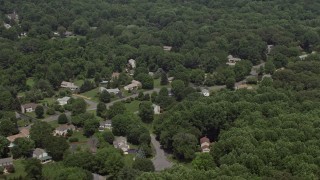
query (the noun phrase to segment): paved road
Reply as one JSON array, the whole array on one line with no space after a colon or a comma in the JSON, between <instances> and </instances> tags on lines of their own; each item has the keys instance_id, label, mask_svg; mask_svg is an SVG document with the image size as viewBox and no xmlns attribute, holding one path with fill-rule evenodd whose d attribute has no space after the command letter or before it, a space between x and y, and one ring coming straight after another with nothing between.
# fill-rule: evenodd
<instances>
[{"instance_id":1,"label":"paved road","mask_svg":"<svg viewBox=\"0 0 320 180\"><path fill-rule=\"evenodd\" d=\"M156 171L160 171L165 169L170 168L173 166L173 165L174 164L167 160L167 157L163 149L161 149L161 146L159 142L155 139L155 135L151 134L151 142L153 145L156 151L156 155L155 156L152 160L153 164L154 164L155 168Z\"/></svg>"}]
</instances>

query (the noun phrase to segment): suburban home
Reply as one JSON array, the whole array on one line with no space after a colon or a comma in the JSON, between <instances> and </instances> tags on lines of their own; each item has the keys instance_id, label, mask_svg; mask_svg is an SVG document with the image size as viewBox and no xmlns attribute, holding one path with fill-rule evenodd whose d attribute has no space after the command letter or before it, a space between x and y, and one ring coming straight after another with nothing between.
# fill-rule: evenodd
<instances>
[{"instance_id":1,"label":"suburban home","mask_svg":"<svg viewBox=\"0 0 320 180\"><path fill-rule=\"evenodd\" d=\"M11 27L11 25L6 23L3 24L6 29L10 29Z\"/></svg>"},{"instance_id":2,"label":"suburban home","mask_svg":"<svg viewBox=\"0 0 320 180\"><path fill-rule=\"evenodd\" d=\"M125 137L119 136L121 137L116 137L114 142L113 143L114 147L120 149L125 153L123 154L128 154L129 146L127 143L127 138Z\"/></svg>"},{"instance_id":3,"label":"suburban home","mask_svg":"<svg viewBox=\"0 0 320 180\"><path fill-rule=\"evenodd\" d=\"M45 150L40 148L36 148L33 152L33 153L32 157L37 159L41 161L41 163L43 163L50 162L52 158L52 157L48 155L48 154Z\"/></svg>"},{"instance_id":4,"label":"suburban home","mask_svg":"<svg viewBox=\"0 0 320 180\"><path fill-rule=\"evenodd\" d=\"M228 55L230 56L227 56L228 62L225 64L230 65L234 65L238 62L242 60L239 58L233 57L232 55Z\"/></svg>"},{"instance_id":5,"label":"suburban home","mask_svg":"<svg viewBox=\"0 0 320 180\"><path fill-rule=\"evenodd\" d=\"M267 54L270 54L272 49L274 46L275 45L267 45Z\"/></svg>"},{"instance_id":6,"label":"suburban home","mask_svg":"<svg viewBox=\"0 0 320 180\"><path fill-rule=\"evenodd\" d=\"M62 88L66 88L71 90L72 91L78 90L80 88L74 84L75 83L64 81L62 81L61 86Z\"/></svg>"},{"instance_id":7,"label":"suburban home","mask_svg":"<svg viewBox=\"0 0 320 180\"><path fill-rule=\"evenodd\" d=\"M108 89L104 87L100 87L99 91L100 91L101 94L103 91L106 91L111 94L117 95L120 91L118 88L112 89Z\"/></svg>"},{"instance_id":8,"label":"suburban home","mask_svg":"<svg viewBox=\"0 0 320 180\"><path fill-rule=\"evenodd\" d=\"M13 13L9 14L6 15L9 20L18 21L19 21L19 16L16 12L15 10Z\"/></svg>"},{"instance_id":9,"label":"suburban home","mask_svg":"<svg viewBox=\"0 0 320 180\"><path fill-rule=\"evenodd\" d=\"M265 74L262 76L262 80L265 78L272 78L272 75L270 74Z\"/></svg>"},{"instance_id":10,"label":"suburban home","mask_svg":"<svg viewBox=\"0 0 320 180\"><path fill-rule=\"evenodd\" d=\"M65 136L67 134L68 130L76 131L74 130L76 129L74 125L70 125L64 124L65 125L61 125L55 129L54 134L55 136L59 135L60 136Z\"/></svg>"},{"instance_id":11,"label":"suburban home","mask_svg":"<svg viewBox=\"0 0 320 180\"><path fill-rule=\"evenodd\" d=\"M97 152L97 148L99 144L99 142L98 138L93 136L94 137L92 137L88 140L87 144L89 148L89 151L94 154Z\"/></svg>"},{"instance_id":12,"label":"suburban home","mask_svg":"<svg viewBox=\"0 0 320 180\"><path fill-rule=\"evenodd\" d=\"M68 104L68 102L70 99L70 97L66 97L68 96L61 98L56 99L58 100L57 101L59 104L60 105L62 106Z\"/></svg>"},{"instance_id":13,"label":"suburban home","mask_svg":"<svg viewBox=\"0 0 320 180\"><path fill-rule=\"evenodd\" d=\"M21 112L24 113L31 112L35 111L35 110L38 105L34 103L29 103L21 105Z\"/></svg>"},{"instance_id":14,"label":"suburban home","mask_svg":"<svg viewBox=\"0 0 320 180\"><path fill-rule=\"evenodd\" d=\"M110 81L106 81L104 80L100 82L100 85L103 86L107 86L109 82Z\"/></svg>"},{"instance_id":15,"label":"suburban home","mask_svg":"<svg viewBox=\"0 0 320 180\"><path fill-rule=\"evenodd\" d=\"M170 82L171 84L174 79L174 77L168 77L169 84Z\"/></svg>"},{"instance_id":16,"label":"suburban home","mask_svg":"<svg viewBox=\"0 0 320 180\"><path fill-rule=\"evenodd\" d=\"M68 37L73 36L73 33L70 31L66 31L64 34L64 36Z\"/></svg>"},{"instance_id":17,"label":"suburban home","mask_svg":"<svg viewBox=\"0 0 320 180\"><path fill-rule=\"evenodd\" d=\"M132 80L131 84L130 84L126 86L124 86L124 89L128 91L129 90L137 89L142 85L139 81L133 80Z\"/></svg>"},{"instance_id":18,"label":"suburban home","mask_svg":"<svg viewBox=\"0 0 320 180\"><path fill-rule=\"evenodd\" d=\"M161 113L161 109L159 105L153 104L152 106L154 109L154 114L160 114Z\"/></svg>"},{"instance_id":19,"label":"suburban home","mask_svg":"<svg viewBox=\"0 0 320 180\"><path fill-rule=\"evenodd\" d=\"M117 78L119 78L120 74L121 73L115 72L113 72L112 75L112 79Z\"/></svg>"},{"instance_id":20,"label":"suburban home","mask_svg":"<svg viewBox=\"0 0 320 180\"><path fill-rule=\"evenodd\" d=\"M110 120L105 120L107 121L102 121L100 122L99 131L104 131L104 129L112 129L112 121Z\"/></svg>"},{"instance_id":21,"label":"suburban home","mask_svg":"<svg viewBox=\"0 0 320 180\"><path fill-rule=\"evenodd\" d=\"M208 97L210 96L210 94L209 90L205 89L202 89L201 94L202 92L203 96Z\"/></svg>"},{"instance_id":22,"label":"suburban home","mask_svg":"<svg viewBox=\"0 0 320 180\"><path fill-rule=\"evenodd\" d=\"M20 138L29 138L30 132L29 133L29 129L25 128L22 128L20 131L20 133L10 136L7 137L7 138L10 142L10 143L9 147L13 147L14 146L13 141L14 143L15 139Z\"/></svg>"},{"instance_id":23,"label":"suburban home","mask_svg":"<svg viewBox=\"0 0 320 180\"><path fill-rule=\"evenodd\" d=\"M245 84L239 84L241 85L238 85L237 84L236 89L246 89L251 90L254 88L252 86Z\"/></svg>"},{"instance_id":24,"label":"suburban home","mask_svg":"<svg viewBox=\"0 0 320 180\"><path fill-rule=\"evenodd\" d=\"M206 153L204 152L210 152L210 141L208 137L207 139L206 135L204 138L203 136L200 140L200 143L202 152Z\"/></svg>"},{"instance_id":25,"label":"suburban home","mask_svg":"<svg viewBox=\"0 0 320 180\"><path fill-rule=\"evenodd\" d=\"M163 50L166 51L171 51L172 47L173 46L163 46Z\"/></svg>"},{"instance_id":26,"label":"suburban home","mask_svg":"<svg viewBox=\"0 0 320 180\"><path fill-rule=\"evenodd\" d=\"M133 69L137 68L136 67L136 61L134 59L130 59L129 58L128 63L131 67Z\"/></svg>"},{"instance_id":27,"label":"suburban home","mask_svg":"<svg viewBox=\"0 0 320 180\"><path fill-rule=\"evenodd\" d=\"M0 167L5 167L9 165L13 165L13 161L12 157L7 157L9 158L4 158L0 159Z\"/></svg>"},{"instance_id":28,"label":"suburban home","mask_svg":"<svg viewBox=\"0 0 320 180\"><path fill-rule=\"evenodd\" d=\"M300 60L304 60L310 55L306 54L304 55L299 56Z\"/></svg>"}]
</instances>

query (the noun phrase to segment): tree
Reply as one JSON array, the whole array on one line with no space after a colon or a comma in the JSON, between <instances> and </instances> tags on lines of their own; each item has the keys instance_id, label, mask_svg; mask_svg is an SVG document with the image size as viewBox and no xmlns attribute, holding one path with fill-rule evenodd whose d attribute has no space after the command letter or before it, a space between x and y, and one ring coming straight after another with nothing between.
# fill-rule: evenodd
<instances>
[{"instance_id":1,"label":"tree","mask_svg":"<svg viewBox=\"0 0 320 180\"><path fill-rule=\"evenodd\" d=\"M148 74L140 73L141 74L137 75L136 79L141 82L143 90L144 89L153 89L154 87L154 82L153 78L149 75Z\"/></svg>"},{"instance_id":2,"label":"tree","mask_svg":"<svg viewBox=\"0 0 320 180\"><path fill-rule=\"evenodd\" d=\"M98 103L96 112L97 116L101 117L105 117L106 115L106 111L107 111L105 103L99 102L101 103Z\"/></svg>"},{"instance_id":3,"label":"tree","mask_svg":"<svg viewBox=\"0 0 320 180\"><path fill-rule=\"evenodd\" d=\"M9 136L15 134L17 134L19 132L17 127L15 123L12 120L8 119L0 119L0 135L5 136Z\"/></svg>"},{"instance_id":4,"label":"tree","mask_svg":"<svg viewBox=\"0 0 320 180\"><path fill-rule=\"evenodd\" d=\"M76 98L72 104L72 115L77 115L83 113L87 112L86 111L86 107L87 105L84 99L80 98L77 99Z\"/></svg>"},{"instance_id":5,"label":"tree","mask_svg":"<svg viewBox=\"0 0 320 180\"><path fill-rule=\"evenodd\" d=\"M14 146L11 148L11 152L13 156L13 158L28 157L30 157L35 146L33 141L27 138L18 138L13 142Z\"/></svg>"},{"instance_id":6,"label":"tree","mask_svg":"<svg viewBox=\"0 0 320 180\"><path fill-rule=\"evenodd\" d=\"M232 90L234 89L235 85L235 79L233 78L228 78L226 81L226 88Z\"/></svg>"},{"instance_id":7,"label":"tree","mask_svg":"<svg viewBox=\"0 0 320 180\"><path fill-rule=\"evenodd\" d=\"M114 117L119 114L123 114L126 110L125 105L121 102L117 102L115 103L111 106L109 108L107 111L107 117L110 119Z\"/></svg>"},{"instance_id":8,"label":"tree","mask_svg":"<svg viewBox=\"0 0 320 180\"><path fill-rule=\"evenodd\" d=\"M102 134L103 139L107 142L112 145L115 137L114 136L112 132L110 131L104 131Z\"/></svg>"},{"instance_id":9,"label":"tree","mask_svg":"<svg viewBox=\"0 0 320 180\"><path fill-rule=\"evenodd\" d=\"M167 76L168 75L164 72L162 72L161 75L160 85L167 85L169 82Z\"/></svg>"},{"instance_id":10,"label":"tree","mask_svg":"<svg viewBox=\"0 0 320 180\"><path fill-rule=\"evenodd\" d=\"M124 160L122 156L120 154L114 153L116 154L111 154L109 158L105 161L105 167L108 173L109 174L113 176L117 176L118 172L123 168L125 164L124 165Z\"/></svg>"},{"instance_id":11,"label":"tree","mask_svg":"<svg viewBox=\"0 0 320 180\"><path fill-rule=\"evenodd\" d=\"M155 171L155 168L152 161L150 159L144 158L136 158L132 165L132 168L135 169L139 170L140 171L147 172L151 172Z\"/></svg>"},{"instance_id":12,"label":"tree","mask_svg":"<svg viewBox=\"0 0 320 180\"><path fill-rule=\"evenodd\" d=\"M42 173L42 165L40 161L40 160L33 158L29 158L31 159L26 159L24 162L24 167L26 174L26 178L28 179L41 180L43 178Z\"/></svg>"},{"instance_id":13,"label":"tree","mask_svg":"<svg viewBox=\"0 0 320 180\"><path fill-rule=\"evenodd\" d=\"M141 172L132 168L126 167L125 167L118 173L117 178L119 180L131 180L136 179L136 178L140 173Z\"/></svg>"},{"instance_id":14,"label":"tree","mask_svg":"<svg viewBox=\"0 0 320 180\"><path fill-rule=\"evenodd\" d=\"M102 91L99 97L99 100L104 103L109 103L111 100L111 96L109 92L105 90L103 91Z\"/></svg>"},{"instance_id":15,"label":"tree","mask_svg":"<svg viewBox=\"0 0 320 180\"><path fill-rule=\"evenodd\" d=\"M179 133L173 136L173 142L172 144L173 148L173 152L176 158L180 159L191 160L194 158L196 150L197 150L197 144L198 142L195 136L191 134L187 133Z\"/></svg>"},{"instance_id":16,"label":"tree","mask_svg":"<svg viewBox=\"0 0 320 180\"><path fill-rule=\"evenodd\" d=\"M86 35L89 30L90 27L88 23L85 19L78 19L72 23L72 27L75 33L81 35Z\"/></svg>"},{"instance_id":17,"label":"tree","mask_svg":"<svg viewBox=\"0 0 320 180\"><path fill-rule=\"evenodd\" d=\"M63 159L63 156L65 152L69 147L69 145L65 138L64 137L50 136L49 136L47 140L44 145L45 145L45 148L50 156L52 156L53 160L58 161Z\"/></svg>"},{"instance_id":18,"label":"tree","mask_svg":"<svg viewBox=\"0 0 320 180\"><path fill-rule=\"evenodd\" d=\"M196 158L192 160L192 166L196 169L208 171L209 170L214 169L215 165L213 157L208 153L200 153L202 154L197 154Z\"/></svg>"},{"instance_id":19,"label":"tree","mask_svg":"<svg viewBox=\"0 0 320 180\"><path fill-rule=\"evenodd\" d=\"M41 121L37 121L31 126L30 133L30 137L35 143L35 147L44 148L45 146L45 142L48 141L49 137L52 136L53 128L51 125L46 122Z\"/></svg>"},{"instance_id":20,"label":"tree","mask_svg":"<svg viewBox=\"0 0 320 180\"><path fill-rule=\"evenodd\" d=\"M58 118L58 124L65 124L69 122L68 117L67 118L66 114L62 113L64 114L60 114Z\"/></svg>"},{"instance_id":21,"label":"tree","mask_svg":"<svg viewBox=\"0 0 320 180\"><path fill-rule=\"evenodd\" d=\"M139 106L139 116L143 122L147 123L151 123L153 120L154 110L153 112L152 104L149 102L141 102Z\"/></svg>"},{"instance_id":22,"label":"tree","mask_svg":"<svg viewBox=\"0 0 320 180\"><path fill-rule=\"evenodd\" d=\"M93 120L85 121L84 123L83 132L84 130L84 135L88 137L92 136L98 129L99 127L99 121L95 119L91 119Z\"/></svg>"},{"instance_id":23,"label":"tree","mask_svg":"<svg viewBox=\"0 0 320 180\"><path fill-rule=\"evenodd\" d=\"M6 157L8 152L9 152L9 148L8 147L10 143L4 136L0 136L0 158L2 157Z\"/></svg>"},{"instance_id":24,"label":"tree","mask_svg":"<svg viewBox=\"0 0 320 180\"><path fill-rule=\"evenodd\" d=\"M271 74L272 75L275 71L275 67L272 61L267 61L265 64L265 68L264 66L265 70L266 75L267 74Z\"/></svg>"},{"instance_id":25,"label":"tree","mask_svg":"<svg viewBox=\"0 0 320 180\"><path fill-rule=\"evenodd\" d=\"M116 116L112 119L112 131L114 135L119 136L123 136L127 135L130 125L132 122L132 116L127 114L120 114Z\"/></svg>"},{"instance_id":26,"label":"tree","mask_svg":"<svg viewBox=\"0 0 320 180\"><path fill-rule=\"evenodd\" d=\"M39 105L35 108L35 113L38 119L39 118L43 118L44 113L44 109L43 106Z\"/></svg>"},{"instance_id":27,"label":"tree","mask_svg":"<svg viewBox=\"0 0 320 180\"><path fill-rule=\"evenodd\" d=\"M175 80L171 83L172 89L172 91L178 101L182 100L184 97L184 93L185 85L183 81L181 80Z\"/></svg>"}]
</instances>

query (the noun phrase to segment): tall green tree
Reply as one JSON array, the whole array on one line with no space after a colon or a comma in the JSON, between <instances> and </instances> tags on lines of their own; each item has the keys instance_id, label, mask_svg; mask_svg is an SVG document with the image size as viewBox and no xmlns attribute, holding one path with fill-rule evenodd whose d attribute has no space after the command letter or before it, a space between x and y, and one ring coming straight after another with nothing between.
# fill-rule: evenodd
<instances>
[{"instance_id":1,"label":"tall green tree","mask_svg":"<svg viewBox=\"0 0 320 180\"><path fill-rule=\"evenodd\" d=\"M28 157L30 157L35 146L33 141L27 138L18 138L13 142L14 146L11 148L11 152L13 156L13 158Z\"/></svg>"},{"instance_id":2,"label":"tall green tree","mask_svg":"<svg viewBox=\"0 0 320 180\"><path fill-rule=\"evenodd\" d=\"M155 168L152 161L150 159L144 158L136 158L132 165L132 168L135 169L139 170L140 171L147 172L151 172L155 171Z\"/></svg>"},{"instance_id":3,"label":"tall green tree","mask_svg":"<svg viewBox=\"0 0 320 180\"><path fill-rule=\"evenodd\" d=\"M141 102L139 106L139 116L143 122L147 123L151 123L153 121L153 117L154 113L153 108L151 102Z\"/></svg>"},{"instance_id":4,"label":"tall green tree","mask_svg":"<svg viewBox=\"0 0 320 180\"><path fill-rule=\"evenodd\" d=\"M40 160L33 158L29 158L31 159L26 159L24 163L24 167L26 174L26 178L28 179L41 180L43 178L42 171L42 165L40 161Z\"/></svg>"},{"instance_id":5,"label":"tall green tree","mask_svg":"<svg viewBox=\"0 0 320 180\"><path fill-rule=\"evenodd\" d=\"M38 119L39 118L43 118L44 113L44 109L43 106L39 105L35 108L35 113Z\"/></svg>"}]
</instances>

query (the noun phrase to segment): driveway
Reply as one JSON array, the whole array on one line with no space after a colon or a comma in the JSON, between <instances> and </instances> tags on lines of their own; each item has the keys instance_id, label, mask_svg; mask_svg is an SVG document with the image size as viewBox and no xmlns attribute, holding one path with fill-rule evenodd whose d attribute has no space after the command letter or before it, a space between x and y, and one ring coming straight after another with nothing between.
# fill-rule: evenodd
<instances>
[{"instance_id":1,"label":"driveway","mask_svg":"<svg viewBox=\"0 0 320 180\"><path fill-rule=\"evenodd\" d=\"M153 164L154 164L155 168L156 171L160 171L169 168L171 168L173 165L174 164L169 161L168 161L167 157L163 149L161 149L160 143L155 139L155 135L151 134L151 142L154 147L156 151L156 155L155 156L152 160Z\"/></svg>"}]
</instances>

